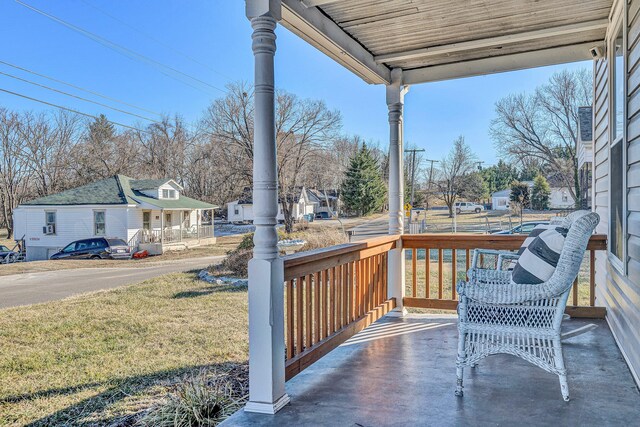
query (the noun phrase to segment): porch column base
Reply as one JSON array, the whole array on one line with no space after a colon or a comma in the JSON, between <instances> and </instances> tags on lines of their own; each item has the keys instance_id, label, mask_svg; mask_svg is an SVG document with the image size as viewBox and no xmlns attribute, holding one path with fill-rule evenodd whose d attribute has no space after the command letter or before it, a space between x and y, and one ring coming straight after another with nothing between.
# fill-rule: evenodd
<instances>
[{"instance_id":1,"label":"porch column base","mask_svg":"<svg viewBox=\"0 0 640 427\"><path fill-rule=\"evenodd\" d=\"M245 412L265 414L273 415L276 413L290 402L290 397L286 394L285 394L274 403L255 402L249 401L245 406L244 410Z\"/></svg>"},{"instance_id":2,"label":"porch column base","mask_svg":"<svg viewBox=\"0 0 640 427\"><path fill-rule=\"evenodd\" d=\"M249 298L249 402L244 409L250 412L256 412L268 414L273 414L289 401L285 388L285 347L284 324L284 263L281 258L271 259L255 259L249 260L249 284L248 288Z\"/></svg>"},{"instance_id":3,"label":"porch column base","mask_svg":"<svg viewBox=\"0 0 640 427\"><path fill-rule=\"evenodd\" d=\"M408 311L403 307L399 307L401 308L396 307L385 316L391 317L400 318L404 317L408 315Z\"/></svg>"}]
</instances>

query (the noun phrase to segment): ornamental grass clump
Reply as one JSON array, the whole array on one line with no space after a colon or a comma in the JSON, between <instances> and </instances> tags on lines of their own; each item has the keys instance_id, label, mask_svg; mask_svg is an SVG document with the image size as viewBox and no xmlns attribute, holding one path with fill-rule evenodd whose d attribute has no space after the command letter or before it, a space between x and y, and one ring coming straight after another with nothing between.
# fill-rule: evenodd
<instances>
[{"instance_id":1,"label":"ornamental grass clump","mask_svg":"<svg viewBox=\"0 0 640 427\"><path fill-rule=\"evenodd\" d=\"M248 398L248 365L239 365L227 370L217 370L211 373L201 372L193 376L185 378L183 382L175 386L174 390L163 401L152 408L141 418L137 425L141 426L168 427L182 427L213 426L217 425L244 405Z\"/></svg>"}]
</instances>

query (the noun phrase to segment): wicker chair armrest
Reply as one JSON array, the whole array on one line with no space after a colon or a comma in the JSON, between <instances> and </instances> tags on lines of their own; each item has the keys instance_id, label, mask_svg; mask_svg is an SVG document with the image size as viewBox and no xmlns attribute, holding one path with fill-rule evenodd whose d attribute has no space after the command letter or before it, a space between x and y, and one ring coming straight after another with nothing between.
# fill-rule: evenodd
<instances>
[{"instance_id":1,"label":"wicker chair armrest","mask_svg":"<svg viewBox=\"0 0 640 427\"><path fill-rule=\"evenodd\" d=\"M470 268L467 274L469 281L473 283L478 282L484 282L482 283L492 282L504 284L510 283L511 279L511 272L506 270L484 269L475 267L477 268Z\"/></svg>"},{"instance_id":2,"label":"wicker chair armrest","mask_svg":"<svg viewBox=\"0 0 640 427\"><path fill-rule=\"evenodd\" d=\"M478 302L493 304L514 304L556 297L565 291L558 292L557 288L550 281L538 284L519 284L502 280L489 280L485 281L478 280L466 282L462 281L458 283L457 290L459 295ZM499 278L499 275L492 275L487 273L484 277L494 277ZM506 273L510 276L510 271L497 271L494 273Z\"/></svg>"}]
</instances>

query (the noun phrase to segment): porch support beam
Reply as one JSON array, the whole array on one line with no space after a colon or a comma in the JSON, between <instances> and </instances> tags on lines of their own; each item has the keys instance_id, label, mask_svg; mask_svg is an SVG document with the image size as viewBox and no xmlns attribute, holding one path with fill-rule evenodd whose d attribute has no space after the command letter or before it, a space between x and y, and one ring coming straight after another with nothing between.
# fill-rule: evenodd
<instances>
[{"instance_id":1,"label":"porch support beam","mask_svg":"<svg viewBox=\"0 0 640 427\"><path fill-rule=\"evenodd\" d=\"M601 42L595 41L586 43L512 54L474 60L445 64L413 69L404 71L404 81L408 84L415 84L438 81L518 70L592 59L589 49L595 45L601 45Z\"/></svg>"},{"instance_id":2,"label":"porch support beam","mask_svg":"<svg viewBox=\"0 0 640 427\"><path fill-rule=\"evenodd\" d=\"M255 63L254 98L254 138L253 193L254 223L256 230L254 234L254 255L248 266L249 274L249 400L244 411L270 414L274 414L290 401L285 391L284 308L284 264L278 254L276 230L278 207L275 117L274 70L274 58L276 50L276 40L275 29L281 16L281 0L246 0L246 14L253 28L252 45Z\"/></svg>"},{"instance_id":3,"label":"porch support beam","mask_svg":"<svg viewBox=\"0 0 640 427\"><path fill-rule=\"evenodd\" d=\"M389 112L388 117L390 129L389 152L389 235L402 235L404 231L404 193L403 152L403 115L404 97L409 88L403 81L403 73L401 69L393 69L391 73L392 83L386 86L386 100ZM405 292L405 268L404 251L400 240L397 247L389 252L388 284L388 298L395 298L397 306L389 315L401 316L406 313L402 303Z\"/></svg>"},{"instance_id":4,"label":"porch support beam","mask_svg":"<svg viewBox=\"0 0 640 427\"><path fill-rule=\"evenodd\" d=\"M302 4L309 8L310 7L315 7L338 2L345 1L343 0L300 0Z\"/></svg>"},{"instance_id":5,"label":"porch support beam","mask_svg":"<svg viewBox=\"0 0 640 427\"><path fill-rule=\"evenodd\" d=\"M282 0L282 25L360 77L367 82L373 84L391 84L390 70L386 65L376 63L373 54L347 33L337 24L315 7L308 7L299 0ZM320 5L320 0L313 2L315 6Z\"/></svg>"},{"instance_id":6,"label":"porch support beam","mask_svg":"<svg viewBox=\"0 0 640 427\"><path fill-rule=\"evenodd\" d=\"M397 61L421 59L436 56L442 56L454 53L501 46L507 44L521 43L536 40L547 38L579 33L588 32L601 29L606 29L608 24L608 19L597 20L531 31L463 42L399 52L389 54L379 55L374 58L377 63L385 63Z\"/></svg>"}]
</instances>

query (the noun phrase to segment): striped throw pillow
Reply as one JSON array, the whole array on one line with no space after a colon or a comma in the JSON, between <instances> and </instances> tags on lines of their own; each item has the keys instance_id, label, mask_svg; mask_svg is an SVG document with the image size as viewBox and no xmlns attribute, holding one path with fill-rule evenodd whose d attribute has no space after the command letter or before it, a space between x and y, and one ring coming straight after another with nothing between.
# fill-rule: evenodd
<instances>
[{"instance_id":1,"label":"striped throw pillow","mask_svg":"<svg viewBox=\"0 0 640 427\"><path fill-rule=\"evenodd\" d=\"M522 244L517 253L517 255L521 255L531 243L537 237L543 232L548 229L557 227L557 225L545 224L537 224L534 228L529 234ZM512 259L507 266L507 270L512 271L516 265L516 261Z\"/></svg>"},{"instance_id":2,"label":"striped throw pillow","mask_svg":"<svg viewBox=\"0 0 640 427\"><path fill-rule=\"evenodd\" d=\"M539 233L524 250L513 268L512 279L513 283L530 284L537 284L542 283L550 279L554 272L557 265L564 242L568 232L568 229L560 227L553 227Z\"/></svg>"}]
</instances>

